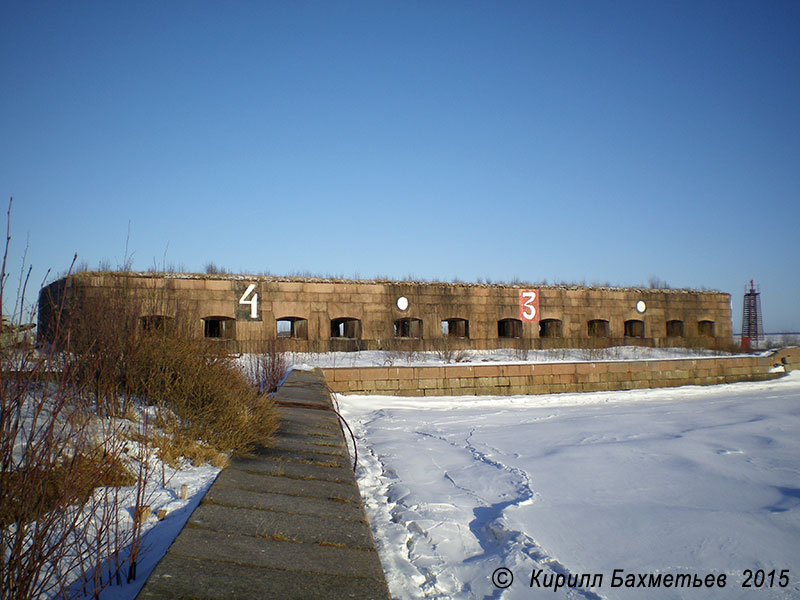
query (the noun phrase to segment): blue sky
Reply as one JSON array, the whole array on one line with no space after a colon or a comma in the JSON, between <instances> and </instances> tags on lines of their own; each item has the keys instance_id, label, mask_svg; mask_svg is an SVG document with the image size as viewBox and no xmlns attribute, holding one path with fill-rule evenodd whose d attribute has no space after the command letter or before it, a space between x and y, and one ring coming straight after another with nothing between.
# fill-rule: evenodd
<instances>
[{"instance_id":1,"label":"blue sky","mask_svg":"<svg viewBox=\"0 0 800 600\"><path fill-rule=\"evenodd\" d=\"M65 271L74 253L91 267L124 262L126 242L136 270L164 264L199 272L211 261L232 271L476 281L513 279L641 285L656 277L675 287L706 287L732 293L734 329L740 328L742 292L751 278L761 286L765 328L770 331L800 331L800 3L794 2L583 2L3 2L0 9L0 199L13 198L11 267L16 271L26 245L37 285L47 270Z\"/></svg>"}]
</instances>

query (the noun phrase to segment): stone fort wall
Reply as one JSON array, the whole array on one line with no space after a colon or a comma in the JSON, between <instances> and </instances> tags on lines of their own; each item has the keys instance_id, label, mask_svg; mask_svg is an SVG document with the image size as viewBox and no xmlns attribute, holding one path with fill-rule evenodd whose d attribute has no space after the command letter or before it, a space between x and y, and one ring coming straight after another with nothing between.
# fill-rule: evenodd
<instances>
[{"instance_id":1,"label":"stone fort wall","mask_svg":"<svg viewBox=\"0 0 800 600\"><path fill-rule=\"evenodd\" d=\"M710 385L748 381L764 381L784 376L787 371L800 368L800 348L785 348L769 354L742 356L658 360L537 363L403 367L389 367L325 368L323 372L331 391L344 394L414 396L513 395L524 395L624 390L691 385Z\"/></svg>"},{"instance_id":2,"label":"stone fort wall","mask_svg":"<svg viewBox=\"0 0 800 600\"><path fill-rule=\"evenodd\" d=\"M561 286L538 286L278 278L261 276L219 276L135 273L81 273L54 282L41 291L39 306L39 335L47 339L54 309L63 302L67 311L78 298L99 300L121 297L135 301L142 327L156 327L167 319L189 318L192 335L213 339L230 352L257 352L276 342L282 350L322 352L367 349L410 350L577 347L598 347L625 344L730 348L732 340L730 294L715 291Z\"/></svg>"}]
</instances>

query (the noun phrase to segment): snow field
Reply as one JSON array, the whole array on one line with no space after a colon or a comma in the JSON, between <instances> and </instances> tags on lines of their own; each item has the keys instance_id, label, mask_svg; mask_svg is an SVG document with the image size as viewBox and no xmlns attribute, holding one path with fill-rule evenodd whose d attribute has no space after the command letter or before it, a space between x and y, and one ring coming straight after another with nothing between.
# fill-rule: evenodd
<instances>
[{"instance_id":1,"label":"snow field","mask_svg":"<svg viewBox=\"0 0 800 600\"><path fill-rule=\"evenodd\" d=\"M153 570L219 473L220 468L207 464L196 466L186 461L174 467L161 461L152 447L143 451L141 443L132 441L137 436L146 436L147 432L144 422L155 418L152 408L136 407L136 421L118 418L112 427L108 418L98 418L89 425L90 429L97 441L113 435L121 450L121 458L133 475L139 474L139 464L146 465L147 479L142 496L142 504L150 506L151 514L141 525L141 543L138 555L136 579L128 583L127 578L137 501L137 486L100 487L93 489L93 498L84 507L70 506L71 511L82 511L76 530L67 539L67 543L82 544L88 539L94 539L101 531L103 537L112 536L106 548L110 553L119 543L119 555L116 560L106 555L101 577L103 588L98 596L103 600L133 600ZM33 401L26 401L21 408L21 418L26 424L14 444L14 460L19 464L24 459L24 444L51 420L50 410L46 405L40 412L35 409ZM91 579L85 583L73 554L69 554L52 574L83 596L95 597ZM64 421L60 416L55 429L61 437L71 432L68 428L61 430L58 425ZM116 563L120 564L121 584L110 574L116 571ZM158 510L166 510L166 515L162 521L158 519ZM184 484L188 493L185 499L180 496ZM108 531L108 520L118 523ZM152 424L149 429L151 434L155 433ZM110 515L105 524L103 519Z\"/></svg>"},{"instance_id":2,"label":"snow field","mask_svg":"<svg viewBox=\"0 0 800 600\"><path fill-rule=\"evenodd\" d=\"M342 412L357 434L359 450L359 483L394 598L533 598L544 594L554 598L800 598L800 371L770 382L620 392L507 397L400 398L380 396L337 396ZM726 575L726 588L652 589L611 588L614 569L629 573ZM528 586L535 568L545 575L603 574L602 584L594 588L532 589ZM744 589L745 570L789 570L789 585ZM489 576L500 566L510 569L516 580L506 591L495 588Z\"/></svg>"},{"instance_id":3,"label":"snow field","mask_svg":"<svg viewBox=\"0 0 800 600\"><path fill-rule=\"evenodd\" d=\"M523 351L513 349L469 350L454 353L452 364L457 363L466 366L490 363L534 363L564 361L572 362L610 360L654 360L724 356L733 356L711 350L680 348L653 348L638 346L617 346L608 348L588 349L573 348ZM433 351L418 352L377 350L371 351L316 353L289 353L288 358L294 368L310 370L316 367L322 368L388 366L439 366L448 363L441 354Z\"/></svg>"},{"instance_id":4,"label":"snow field","mask_svg":"<svg viewBox=\"0 0 800 600\"><path fill-rule=\"evenodd\" d=\"M152 514L142 525L142 543L137 568L137 579L127 584L124 576L127 571L123 572L122 585L110 585L102 590L100 596L101 600L133 600L146 582L148 577L179 533L219 473L220 469L207 464L196 466L186 463L178 470L165 465L167 481L165 486L161 481L161 462L153 458L151 478L145 492L145 503L151 506ZM132 529L136 496L136 487L120 487L120 528L124 535ZM164 520L158 520L157 516L159 509L165 509L167 514ZM181 499L180 492L183 485L187 485L187 499ZM123 558L127 569L129 548L126 548ZM108 494L113 498L113 490ZM96 494L103 490L97 489Z\"/></svg>"},{"instance_id":5,"label":"snow field","mask_svg":"<svg viewBox=\"0 0 800 600\"><path fill-rule=\"evenodd\" d=\"M137 566L136 579L128 583L125 577L129 560L130 547L126 547L121 554L125 567L120 586L113 582L102 590L99 596L101 600L132 600L139 592L152 572L222 469L208 464L194 465L186 459L175 466L162 462L155 448L143 449L141 443L126 441L125 446L126 461L131 472L137 474L140 463L146 465L147 477L142 503L151 507L151 514L142 524L142 534ZM117 488L118 514L120 535L129 543L134 524L137 490L136 485ZM124 428L129 432L147 433L148 428L144 423L153 423L156 418L154 407L136 407L137 421L123 421ZM107 493L107 498L114 500L114 488L96 488L95 495ZM163 521L157 518L159 510L167 511ZM150 435L158 433L154 425L149 425ZM181 497L183 486L186 486L186 498Z\"/></svg>"}]
</instances>

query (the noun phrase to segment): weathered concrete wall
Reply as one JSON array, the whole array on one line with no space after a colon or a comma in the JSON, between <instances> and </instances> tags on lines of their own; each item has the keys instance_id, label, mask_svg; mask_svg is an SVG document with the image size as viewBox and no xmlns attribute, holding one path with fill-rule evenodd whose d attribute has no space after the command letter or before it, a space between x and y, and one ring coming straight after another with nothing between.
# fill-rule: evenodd
<instances>
[{"instance_id":1,"label":"weathered concrete wall","mask_svg":"<svg viewBox=\"0 0 800 600\"><path fill-rule=\"evenodd\" d=\"M689 385L704 385L773 379L785 373L769 373L777 365L800 365L800 351L763 356L635 361L572 362L467 366L335 368L323 370L330 389L337 393L352 394L414 396L471 395L519 395L622 390Z\"/></svg>"},{"instance_id":2,"label":"weathered concrete wall","mask_svg":"<svg viewBox=\"0 0 800 600\"><path fill-rule=\"evenodd\" d=\"M234 352L260 351L267 341L279 339L284 349L298 351L381 349L497 348L586 347L626 344L673 345L727 348L731 343L730 297L727 293L691 290L663 290L624 288L538 287L538 318L554 323L552 338L539 322L520 321L520 291L524 286L397 282L296 280L262 277L163 276L144 274L86 274L54 282L40 295L40 333L46 331L51 311L47 305L58 302L61 295L103 298L117 293L137 300L142 317L177 317L183 314L192 320L195 334L216 337ZM286 319L297 320L294 338L280 337L276 321ZM442 320L461 319L451 327L462 336L443 336ZM502 337L498 322L506 319L513 320L512 337ZM415 333L413 324L406 330L395 322L403 319L420 320L420 330ZM358 327L333 327L332 321L357 318ZM595 338L589 322L597 319L608 329ZM408 307L397 307L399 298L406 298ZM647 306L643 313L636 308L641 301ZM634 323L626 333L626 321Z\"/></svg>"},{"instance_id":3,"label":"weathered concrete wall","mask_svg":"<svg viewBox=\"0 0 800 600\"><path fill-rule=\"evenodd\" d=\"M789 347L779 349L770 354L769 358L775 366L781 365L788 371L800 369L800 347Z\"/></svg>"}]
</instances>

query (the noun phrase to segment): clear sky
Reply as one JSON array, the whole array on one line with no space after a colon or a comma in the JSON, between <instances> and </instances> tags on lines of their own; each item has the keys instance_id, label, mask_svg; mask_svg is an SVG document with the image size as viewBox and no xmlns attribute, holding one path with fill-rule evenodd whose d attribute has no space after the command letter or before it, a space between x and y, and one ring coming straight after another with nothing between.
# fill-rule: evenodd
<instances>
[{"instance_id":1,"label":"clear sky","mask_svg":"<svg viewBox=\"0 0 800 600\"><path fill-rule=\"evenodd\" d=\"M211 261L234 272L401 278L409 275L430 280L513 280L641 285L656 277L674 287L704 287L732 293L734 329L739 331L743 288L751 278L761 285L765 329L800 332L800 2L430 1L292 2L29 2L6 0L0 4L0 199L13 198L11 266L17 272L26 243L37 286L48 268L65 272L75 251L88 266L124 263L126 244L136 270L167 266L200 272Z\"/></svg>"}]
</instances>

